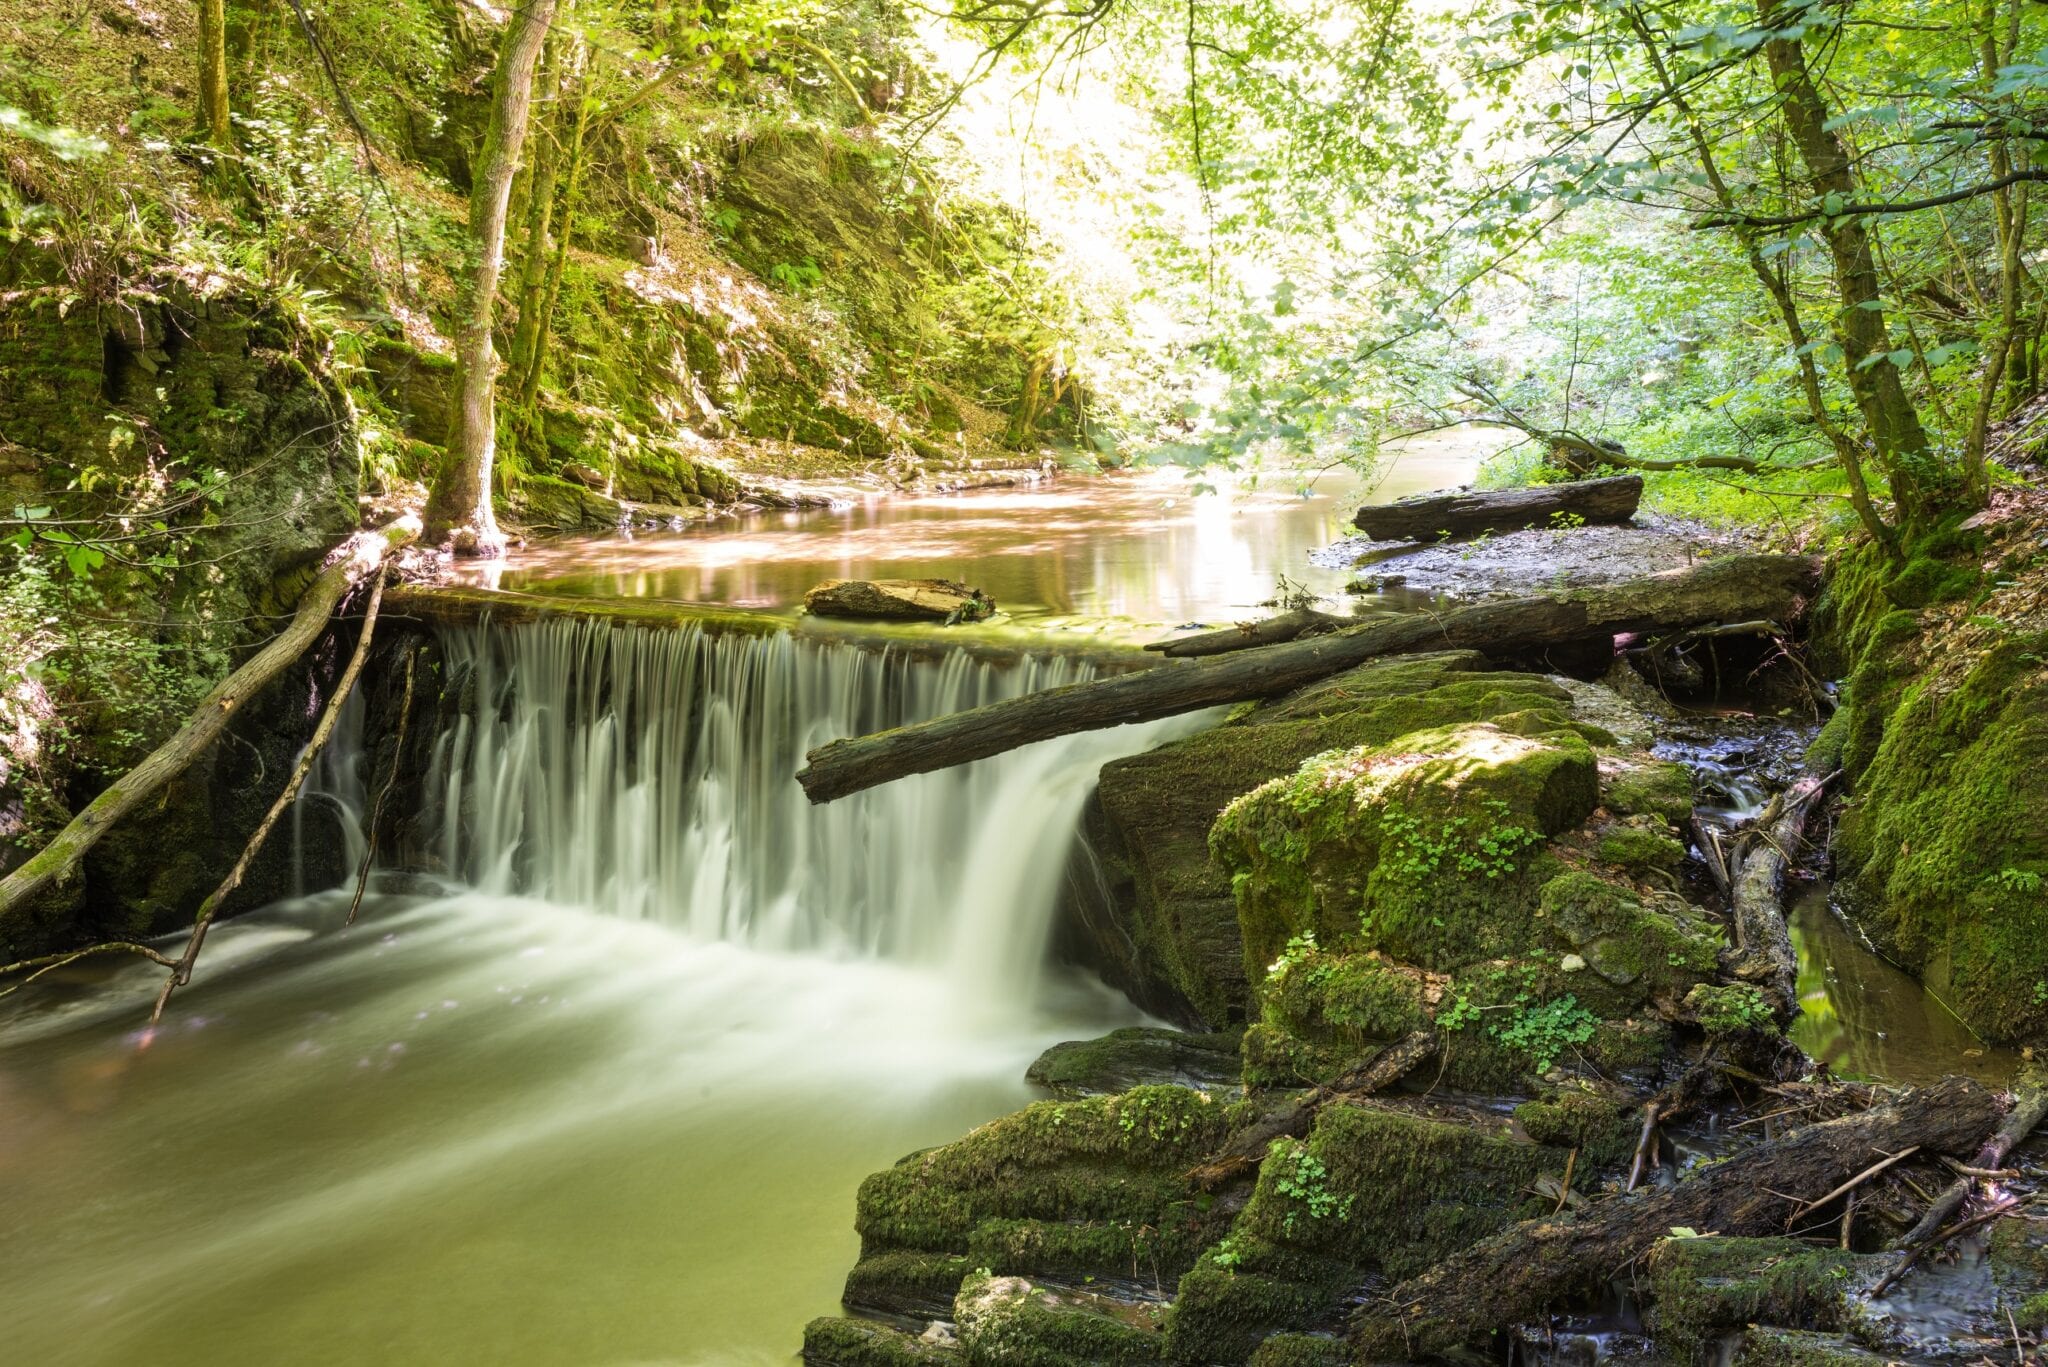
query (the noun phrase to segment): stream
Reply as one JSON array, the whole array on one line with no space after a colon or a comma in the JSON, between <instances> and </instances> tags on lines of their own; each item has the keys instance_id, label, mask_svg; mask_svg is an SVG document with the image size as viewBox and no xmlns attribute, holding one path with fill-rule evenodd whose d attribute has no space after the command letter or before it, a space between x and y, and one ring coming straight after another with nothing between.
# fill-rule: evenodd
<instances>
[{"instance_id":1,"label":"stream","mask_svg":"<svg viewBox=\"0 0 2048 1367\"><path fill-rule=\"evenodd\" d=\"M141 1030L160 972L144 964L84 964L0 1005L0 1203L11 1228L0 1293L8 1361L39 1364L789 1363L806 1319L833 1311L856 1250L852 1195L864 1175L1030 1101L1023 1069L1043 1047L1142 1019L1120 996L1044 961L1058 882L1079 811L1101 763L1201 725L1196 717L1065 738L810 809L790 777L808 745L1089 676L1093 665L1050 652L1007 668L954 653L933 664L841 643L556 624L447 633L443 650L493 703L437 738L430 800L476 817L440 833L442 861L461 881L376 894L345 929L347 891L319 890L223 925L159 1032ZM769 513L680 532L537 547L483 574L509 588L715 601L787 613L823 577L947 575L987 588L1024 639L1148 639L1167 627L1248 617L1282 572L1329 594L1344 575L1307 568L1306 552L1336 538L1362 491L1339 480L1197 499L1161 476ZM1824 894L1800 913L1806 1046L1844 1071L1910 1077L1953 1069L1972 1047L1831 918ZM296 838L358 848L367 777L355 707L301 804ZM1439 443L1409 452L1370 495L1384 500L1469 479L1474 453Z\"/></svg>"}]
</instances>

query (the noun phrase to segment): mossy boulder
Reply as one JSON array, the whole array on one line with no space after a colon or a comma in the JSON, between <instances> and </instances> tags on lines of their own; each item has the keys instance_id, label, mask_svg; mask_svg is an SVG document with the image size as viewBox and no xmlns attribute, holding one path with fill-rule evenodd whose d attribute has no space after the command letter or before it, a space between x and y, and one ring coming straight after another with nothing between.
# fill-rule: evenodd
<instances>
[{"instance_id":1,"label":"mossy boulder","mask_svg":"<svg viewBox=\"0 0 2048 1367\"><path fill-rule=\"evenodd\" d=\"M1685 860L1686 846L1668 834L1662 816L1653 816L1644 820L1618 822L1608 826L1598 834L1596 852L1599 859L1634 874L1675 871Z\"/></svg>"},{"instance_id":2,"label":"mossy boulder","mask_svg":"<svg viewBox=\"0 0 2048 1367\"><path fill-rule=\"evenodd\" d=\"M1840 1335L1754 1325L1743 1331L1727 1361L1731 1367L1894 1367L1896 1360L1863 1348Z\"/></svg>"},{"instance_id":3,"label":"mossy boulder","mask_svg":"<svg viewBox=\"0 0 2048 1367\"><path fill-rule=\"evenodd\" d=\"M1855 1273L1857 1254L1782 1238L1673 1237L1656 1244L1648 1261L1653 1302L1650 1320L1659 1349L1698 1363L1712 1359L1714 1346L1727 1331L1756 1322L1802 1328L1843 1328L1844 1290Z\"/></svg>"},{"instance_id":4,"label":"mossy boulder","mask_svg":"<svg viewBox=\"0 0 2048 1367\"><path fill-rule=\"evenodd\" d=\"M1217 861L1232 873L1249 976L1279 958L1290 940L1311 935L1330 949L1379 950L1408 963L1439 972L1527 947L1535 896L1529 873L1537 845L1585 820L1598 802L1593 750L1559 718L1558 729L1539 735L1516 734L1482 722L1411 731L1383 743L1328 752L1231 802L1212 828L1210 844Z\"/></svg>"},{"instance_id":5,"label":"mossy boulder","mask_svg":"<svg viewBox=\"0 0 2048 1367\"><path fill-rule=\"evenodd\" d=\"M1559 725L1570 694L1551 681L1527 675L1490 672L1477 652L1446 652L1370 662L1271 703L1245 709L1226 724L1105 766L1083 818L1087 852L1075 884L1102 889L1101 903L1071 904L1062 912L1061 947L1068 956L1089 964L1145 1007L1167 1017L1217 1026L1246 1019L1252 1013L1246 965L1260 973L1288 938L1246 955L1229 873L1210 857L1208 833L1229 802L1260 783L1294 774L1304 760L1332 749L1384 743L1412 731L1550 708Z\"/></svg>"},{"instance_id":6,"label":"mossy boulder","mask_svg":"<svg viewBox=\"0 0 2048 1367\"><path fill-rule=\"evenodd\" d=\"M952 1342L916 1335L893 1326L865 1320L824 1316L805 1325L801 1359L812 1367L957 1367L963 1357Z\"/></svg>"},{"instance_id":7,"label":"mossy boulder","mask_svg":"<svg viewBox=\"0 0 2048 1367\"><path fill-rule=\"evenodd\" d=\"M1075 1291L1056 1292L1021 1279L976 1272L963 1283L955 1303L954 1319L962 1356L969 1367L1073 1367L1077 1364L1098 1364L1102 1367L1160 1362L1165 1341L1157 1326L1165 1311L1164 1306L1120 1304Z\"/></svg>"},{"instance_id":8,"label":"mossy boulder","mask_svg":"<svg viewBox=\"0 0 2048 1367\"><path fill-rule=\"evenodd\" d=\"M1540 1208L1527 1193L1540 1172L1563 1172L1565 1153L1513 1138L1508 1126L1488 1119L1438 1119L1389 1106L1338 1104L1323 1108L1305 1141L1277 1140L1261 1167L1253 1194L1227 1236L1182 1279L1170 1336L1175 1358L1203 1362L1241 1361L1261 1342L1277 1332L1326 1329L1340 1298L1371 1272L1400 1279Z\"/></svg>"},{"instance_id":9,"label":"mossy boulder","mask_svg":"<svg viewBox=\"0 0 2048 1367\"><path fill-rule=\"evenodd\" d=\"M1603 767L1602 803L1616 814L1658 817L1675 826L1683 826L1691 816L1695 801L1693 777L1690 770L1681 763L1638 756L1630 756Z\"/></svg>"},{"instance_id":10,"label":"mossy boulder","mask_svg":"<svg viewBox=\"0 0 2048 1367\"><path fill-rule=\"evenodd\" d=\"M849 1282L849 1297L871 1305L928 1297L954 1266L900 1255L913 1253L970 1259L973 1266L1034 1275L1178 1275L1220 1230L1210 1202L1192 1192L1183 1173L1218 1147L1245 1110L1184 1087L1150 1086L1116 1096L1039 1103L985 1125L956 1142L911 1156L861 1184L855 1222L863 1241L863 1258Z\"/></svg>"}]
</instances>

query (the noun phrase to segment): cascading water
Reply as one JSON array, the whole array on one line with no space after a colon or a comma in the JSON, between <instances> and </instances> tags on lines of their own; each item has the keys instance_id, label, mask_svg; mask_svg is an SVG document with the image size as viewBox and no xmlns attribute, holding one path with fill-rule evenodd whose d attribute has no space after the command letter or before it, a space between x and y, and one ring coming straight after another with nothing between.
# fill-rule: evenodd
<instances>
[{"instance_id":1,"label":"cascading water","mask_svg":"<svg viewBox=\"0 0 2048 1367\"><path fill-rule=\"evenodd\" d=\"M969 766L911 778L824 807L812 807L792 779L808 749L834 738L937 716L1092 676L1090 665L1029 656L1006 668L954 651L933 662L842 644L804 644L788 636L711 635L695 630L648 632L577 621L504 629L477 628L443 638L450 677L471 676L478 707L436 745L427 804L444 812L440 851L445 868L475 888L664 924L695 938L769 951L876 959L943 970L965 1004L1014 1009L1034 996L1053 903L1080 807L1102 761L1158 733L1094 734L1050 742Z\"/></svg>"},{"instance_id":2,"label":"cascading water","mask_svg":"<svg viewBox=\"0 0 2048 1367\"><path fill-rule=\"evenodd\" d=\"M1061 739L812 809L793 780L804 750L826 740L1082 678L1086 667L1050 658L997 667L954 652L934 660L793 639L555 624L449 633L440 646L466 713L435 740L423 800L450 885L444 896L374 895L345 930L346 888L221 924L160 1033L140 1031L159 970L123 963L58 1009L0 1017L0 1197L19 1259L0 1269L0 1312L15 1358L56 1367L147 1360L169 1367L484 1361L507 1364L787 1362L807 1317L832 1311L855 1248L853 1193L864 1174L1028 1101L1021 1070L1039 1048L1135 1020L1128 1003L1045 964L1049 920L1080 807L1102 761L1199 723L1194 719ZM354 859L371 775L354 706L302 807L299 840Z\"/></svg>"}]
</instances>

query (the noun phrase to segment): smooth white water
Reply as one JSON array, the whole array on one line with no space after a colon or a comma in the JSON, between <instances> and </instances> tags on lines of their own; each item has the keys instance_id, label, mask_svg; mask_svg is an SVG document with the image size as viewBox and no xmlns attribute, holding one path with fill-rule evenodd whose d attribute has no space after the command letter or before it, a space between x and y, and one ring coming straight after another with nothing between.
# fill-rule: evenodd
<instances>
[{"instance_id":1,"label":"smooth white water","mask_svg":"<svg viewBox=\"0 0 2048 1367\"><path fill-rule=\"evenodd\" d=\"M726 1363L788 1361L807 1317L831 1312L856 1251L851 1194L862 1175L1029 1100L1021 1070L1038 1049L1135 1019L1121 998L1045 966L1045 937L1079 808L1102 761L1200 723L1194 719L1060 740L812 809L791 777L805 748L824 740L1078 678L1084 666L1049 660L1003 669L954 655L940 664L794 640L547 624L444 638L450 678L472 670L474 711L437 739L427 810L438 810L449 895L372 898L357 926L342 929L345 893L324 893L223 925L161 1033L140 1031L157 973L145 964L100 965L0 1016L0 1310L9 1360L41 1364ZM358 846L367 769L356 709L301 811L301 840Z\"/></svg>"}]
</instances>

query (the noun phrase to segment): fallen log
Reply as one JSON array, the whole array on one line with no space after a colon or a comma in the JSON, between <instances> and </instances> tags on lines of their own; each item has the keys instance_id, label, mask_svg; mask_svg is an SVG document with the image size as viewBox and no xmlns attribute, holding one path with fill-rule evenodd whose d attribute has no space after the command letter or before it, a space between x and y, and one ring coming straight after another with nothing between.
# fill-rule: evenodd
<instances>
[{"instance_id":1,"label":"fallen log","mask_svg":"<svg viewBox=\"0 0 2048 1367\"><path fill-rule=\"evenodd\" d=\"M1807 819L1823 797L1833 777L1809 774L1776 796L1758 819L1737 838L1729 872L1735 947L1726 955L1726 966L1735 978L1755 986L1770 998L1782 1021L1797 1015L1797 960L1782 907L1783 878L1803 842Z\"/></svg>"},{"instance_id":2,"label":"fallen log","mask_svg":"<svg viewBox=\"0 0 2048 1367\"><path fill-rule=\"evenodd\" d=\"M1330 634L1044 691L884 732L834 741L810 752L798 779L812 803L825 802L903 777L961 764L1044 739L1277 695L1382 655L1463 648L1510 656L1600 636L1767 616L1779 621L1795 616L1815 581L1815 563L1803 556L1735 556L1616 585L1582 588L1555 595L1482 603L1445 612L1388 615Z\"/></svg>"},{"instance_id":3,"label":"fallen log","mask_svg":"<svg viewBox=\"0 0 2048 1367\"><path fill-rule=\"evenodd\" d=\"M1950 1077L1867 1111L1803 1128L1781 1139L1757 1145L1672 1186L1607 1200L1579 1218L1526 1220L1434 1265L1354 1312L1350 1334L1354 1355L1361 1361L1415 1360L1449 1353L1571 1298L1596 1294L1675 1228L1734 1236L1781 1235L1788 1214L1837 1187L1876 1160L1910 1145L1945 1154L1971 1151L1998 1122L2001 1110L1996 1094L1969 1079Z\"/></svg>"},{"instance_id":4,"label":"fallen log","mask_svg":"<svg viewBox=\"0 0 2048 1367\"><path fill-rule=\"evenodd\" d=\"M1966 1167L1975 1172L1999 1170L2007 1154L2048 1118L2048 1075L2031 1070L2015 1089L2013 1109ZM1892 1246L1917 1258L1917 1251L1931 1244L1936 1234L1965 1201L1977 1178L1966 1171L1939 1193L1916 1224Z\"/></svg>"},{"instance_id":5,"label":"fallen log","mask_svg":"<svg viewBox=\"0 0 2048 1367\"><path fill-rule=\"evenodd\" d=\"M1429 540L1557 526L1627 522L1637 510L1644 484L1640 475L1624 475L1496 491L1432 493L1358 509L1353 524L1374 541Z\"/></svg>"},{"instance_id":6,"label":"fallen log","mask_svg":"<svg viewBox=\"0 0 2048 1367\"><path fill-rule=\"evenodd\" d=\"M48 845L0 882L0 942L10 938L10 922L39 893L72 875L84 857L111 827L184 770L218 738L245 703L286 670L320 637L337 605L358 584L380 568L391 553L419 536L419 520L407 516L378 531L358 533L331 553L327 565L303 594L286 628L205 696L185 726L88 804Z\"/></svg>"},{"instance_id":7,"label":"fallen log","mask_svg":"<svg viewBox=\"0 0 2048 1367\"><path fill-rule=\"evenodd\" d=\"M1189 1181L1203 1191L1214 1192L1234 1179L1257 1169L1273 1141L1280 1138L1300 1138L1308 1134L1317 1113L1333 1101L1363 1097L1389 1088L1438 1051L1438 1041L1434 1030L1418 1030L1381 1048L1373 1057L1325 1086L1315 1088L1232 1135L1220 1151L1188 1172Z\"/></svg>"},{"instance_id":8,"label":"fallen log","mask_svg":"<svg viewBox=\"0 0 2048 1367\"><path fill-rule=\"evenodd\" d=\"M1305 635L1325 633L1356 625L1356 619L1341 617L1307 608L1300 608L1259 621L1240 623L1224 629L1147 644L1143 649L1173 658L1202 657L1295 640Z\"/></svg>"}]
</instances>

